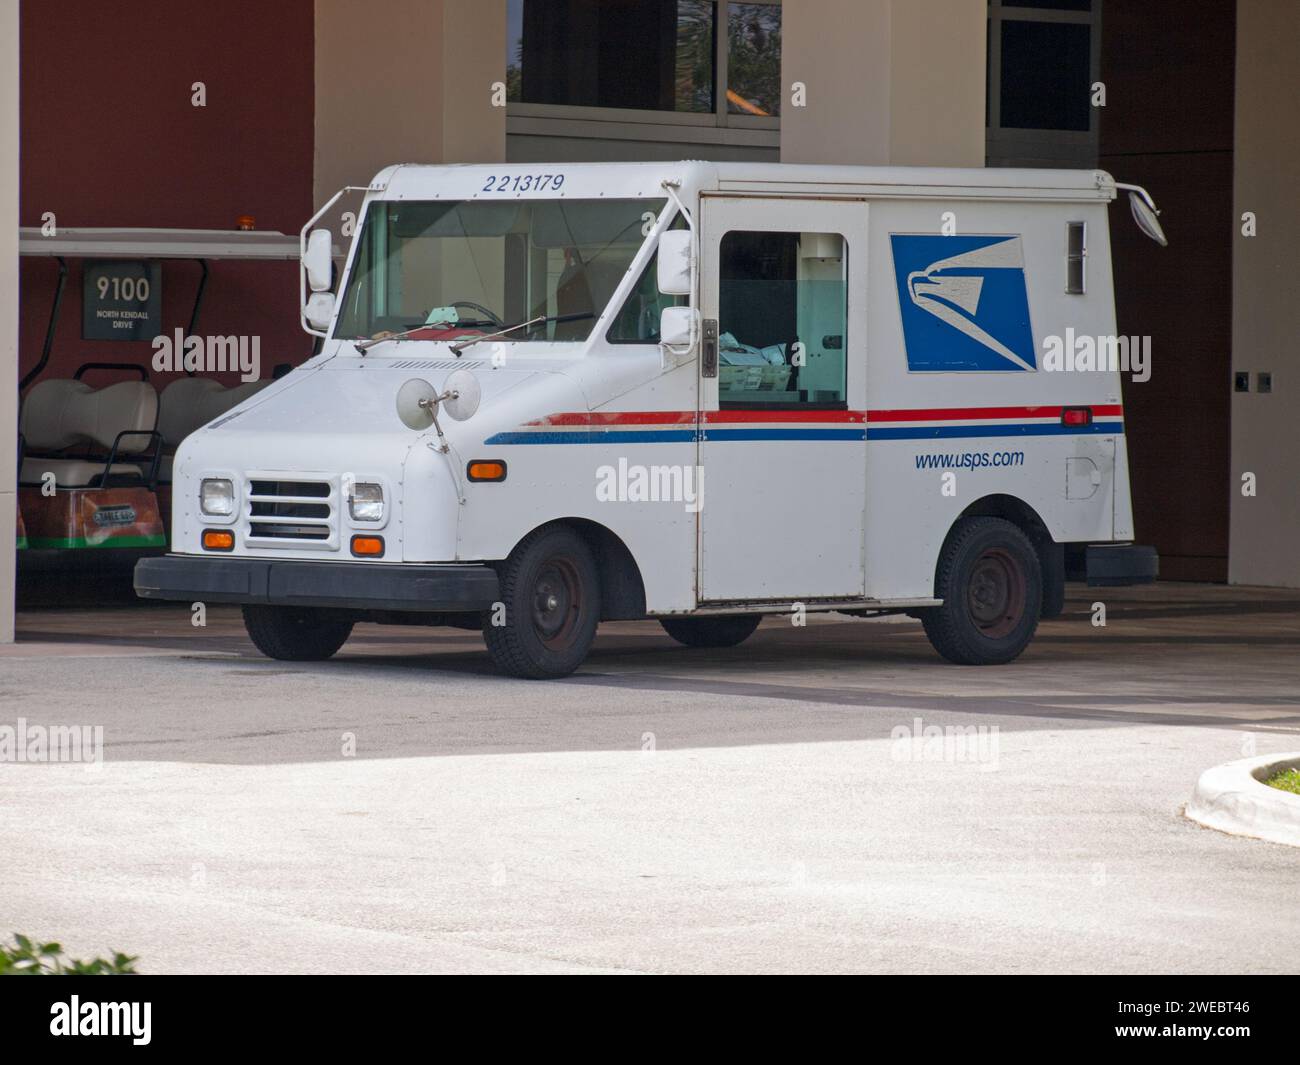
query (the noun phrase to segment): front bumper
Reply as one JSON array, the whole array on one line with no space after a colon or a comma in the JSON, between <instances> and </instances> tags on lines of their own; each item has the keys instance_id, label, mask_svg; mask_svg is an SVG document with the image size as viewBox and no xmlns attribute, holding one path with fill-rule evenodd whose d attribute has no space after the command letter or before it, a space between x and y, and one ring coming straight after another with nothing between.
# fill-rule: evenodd
<instances>
[{"instance_id":1,"label":"front bumper","mask_svg":"<svg viewBox=\"0 0 1300 1065\"><path fill-rule=\"evenodd\" d=\"M487 565L455 564L444 565L319 562L179 555L141 559L133 572L136 595L152 599L350 609L425 612L483 611L491 608L500 596L497 573Z\"/></svg>"}]
</instances>

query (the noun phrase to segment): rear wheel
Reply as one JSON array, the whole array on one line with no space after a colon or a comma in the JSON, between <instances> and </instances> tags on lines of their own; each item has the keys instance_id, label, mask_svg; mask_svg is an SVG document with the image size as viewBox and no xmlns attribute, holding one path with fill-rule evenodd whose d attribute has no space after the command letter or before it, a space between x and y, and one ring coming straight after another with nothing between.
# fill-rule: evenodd
<instances>
[{"instance_id":1,"label":"rear wheel","mask_svg":"<svg viewBox=\"0 0 1300 1065\"><path fill-rule=\"evenodd\" d=\"M498 668L511 675L533 679L562 677L571 673L584 661L594 639L600 612L599 575L592 551L578 534L565 526L551 526L529 534L498 569L504 618L499 618L494 611L484 612L483 632L488 651Z\"/></svg>"},{"instance_id":2,"label":"rear wheel","mask_svg":"<svg viewBox=\"0 0 1300 1065\"><path fill-rule=\"evenodd\" d=\"M944 599L943 606L919 611L927 636L940 655L957 664L979 665L1008 663L1023 651L1035 632L1043 599L1041 565L1032 543L1018 527L1000 518L977 517L961 519L954 527L940 555L936 581L936 597Z\"/></svg>"},{"instance_id":3,"label":"rear wheel","mask_svg":"<svg viewBox=\"0 0 1300 1065\"><path fill-rule=\"evenodd\" d=\"M335 654L347 640L353 628L353 622L321 610L265 605L244 605L243 610L244 624L251 640L261 653L273 659L300 661L324 660Z\"/></svg>"},{"instance_id":4,"label":"rear wheel","mask_svg":"<svg viewBox=\"0 0 1300 1065\"><path fill-rule=\"evenodd\" d=\"M733 615L713 617L682 617L660 618L660 623L669 636L688 647L717 648L736 646L748 638L757 628L761 620L761 615Z\"/></svg>"}]
</instances>

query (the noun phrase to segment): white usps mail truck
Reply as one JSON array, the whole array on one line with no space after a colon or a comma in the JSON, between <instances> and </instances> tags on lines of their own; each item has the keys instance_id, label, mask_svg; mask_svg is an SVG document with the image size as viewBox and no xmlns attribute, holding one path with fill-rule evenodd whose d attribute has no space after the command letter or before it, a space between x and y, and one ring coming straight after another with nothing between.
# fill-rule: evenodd
<instances>
[{"instance_id":1,"label":"white usps mail truck","mask_svg":"<svg viewBox=\"0 0 1300 1065\"><path fill-rule=\"evenodd\" d=\"M508 674L562 677L584 661L600 620L655 618L681 644L716 647L740 644L766 615L907 613L921 620L937 652L956 664L1007 663L1026 647L1041 617L1060 613L1067 574L1105 585L1154 579L1155 551L1134 545L1120 373L1139 348L1116 336L1107 206L1126 188L1139 226L1164 243L1151 198L1102 172L681 163L390 166L365 189L358 230L336 279L322 208L302 233L302 325L321 340L316 356L185 439L175 458L171 554L139 562L134 584L142 597L241 604L248 632L259 650L278 659L324 659L340 649L357 621L480 626L492 659Z\"/></svg>"}]
</instances>

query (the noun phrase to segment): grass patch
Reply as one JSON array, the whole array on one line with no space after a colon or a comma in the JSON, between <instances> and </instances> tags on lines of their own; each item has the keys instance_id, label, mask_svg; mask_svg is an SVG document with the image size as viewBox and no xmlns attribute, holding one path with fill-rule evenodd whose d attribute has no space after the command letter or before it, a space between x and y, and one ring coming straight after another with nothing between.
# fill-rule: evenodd
<instances>
[{"instance_id":1,"label":"grass patch","mask_svg":"<svg viewBox=\"0 0 1300 1065\"><path fill-rule=\"evenodd\" d=\"M1300 795L1300 769L1293 768L1282 771L1264 782L1269 786Z\"/></svg>"}]
</instances>

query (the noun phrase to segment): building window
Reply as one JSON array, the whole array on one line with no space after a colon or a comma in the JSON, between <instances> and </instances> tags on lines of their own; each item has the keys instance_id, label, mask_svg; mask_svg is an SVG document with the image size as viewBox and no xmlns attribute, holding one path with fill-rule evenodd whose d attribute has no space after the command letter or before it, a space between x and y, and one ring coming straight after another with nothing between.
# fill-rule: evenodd
<instances>
[{"instance_id":1,"label":"building window","mask_svg":"<svg viewBox=\"0 0 1300 1065\"><path fill-rule=\"evenodd\" d=\"M510 0L507 41L507 93L509 102L696 113L714 112L714 3L704 0Z\"/></svg>"},{"instance_id":2,"label":"building window","mask_svg":"<svg viewBox=\"0 0 1300 1065\"><path fill-rule=\"evenodd\" d=\"M776 147L779 139L782 6L777 0L508 0L506 41L508 128L510 134L708 142Z\"/></svg>"},{"instance_id":3,"label":"building window","mask_svg":"<svg viewBox=\"0 0 1300 1065\"><path fill-rule=\"evenodd\" d=\"M781 52L782 10L777 4L732 2L727 5L727 109L730 114L746 114L765 117L779 116L780 111L781 89Z\"/></svg>"},{"instance_id":4,"label":"building window","mask_svg":"<svg viewBox=\"0 0 1300 1065\"><path fill-rule=\"evenodd\" d=\"M1100 0L989 0L987 114L987 153L989 165L1062 166L1096 166L1098 115L1092 104L1092 87L1099 77Z\"/></svg>"}]
</instances>

